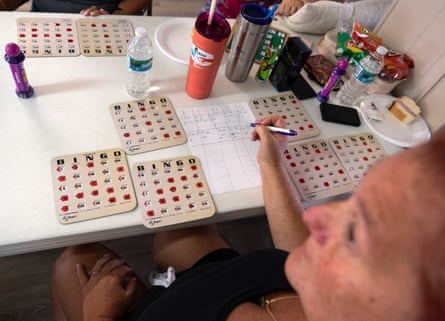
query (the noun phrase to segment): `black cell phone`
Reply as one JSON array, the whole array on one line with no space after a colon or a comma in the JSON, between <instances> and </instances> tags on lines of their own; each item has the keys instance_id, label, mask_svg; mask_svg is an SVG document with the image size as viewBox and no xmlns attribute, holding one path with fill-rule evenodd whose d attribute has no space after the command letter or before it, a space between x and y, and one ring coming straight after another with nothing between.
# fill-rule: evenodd
<instances>
[{"instance_id":1,"label":"black cell phone","mask_svg":"<svg viewBox=\"0 0 445 321\"><path fill-rule=\"evenodd\" d=\"M316 97L316 93L311 86L304 78L301 74L298 73L298 74L292 77L292 79L289 84L292 91L298 99L302 100L310 98Z\"/></svg>"},{"instance_id":2,"label":"black cell phone","mask_svg":"<svg viewBox=\"0 0 445 321\"><path fill-rule=\"evenodd\" d=\"M338 105L327 103L321 103L320 108L322 119L325 121L343 124L357 127L361 125L360 118L356 109L349 107Z\"/></svg>"}]
</instances>

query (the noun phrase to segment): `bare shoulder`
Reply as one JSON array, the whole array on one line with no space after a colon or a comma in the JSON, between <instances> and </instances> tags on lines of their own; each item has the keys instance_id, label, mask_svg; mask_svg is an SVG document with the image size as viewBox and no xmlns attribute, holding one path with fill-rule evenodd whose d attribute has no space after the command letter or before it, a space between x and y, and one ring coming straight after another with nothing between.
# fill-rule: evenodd
<instances>
[{"instance_id":1,"label":"bare shoulder","mask_svg":"<svg viewBox=\"0 0 445 321\"><path fill-rule=\"evenodd\" d=\"M253 320L260 321L269 321L273 320L282 321L307 321L299 298L295 292L287 291L289 292L282 292L272 293L264 297L266 304L261 305L250 302L245 302L237 306L229 315L226 321L249 321ZM268 309L265 307L268 303Z\"/></svg>"}]
</instances>

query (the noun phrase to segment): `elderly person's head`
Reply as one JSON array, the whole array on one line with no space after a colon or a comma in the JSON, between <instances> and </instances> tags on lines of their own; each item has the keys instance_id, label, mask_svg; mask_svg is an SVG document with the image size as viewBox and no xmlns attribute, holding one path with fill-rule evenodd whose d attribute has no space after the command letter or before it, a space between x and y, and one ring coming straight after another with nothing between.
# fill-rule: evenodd
<instances>
[{"instance_id":1,"label":"elderly person's head","mask_svg":"<svg viewBox=\"0 0 445 321\"><path fill-rule=\"evenodd\" d=\"M304 215L311 234L306 242L291 253L286 264L286 273L291 283L300 294L308 320L332 321L343 320L385 320L398 321L445 320L445 130L440 130L428 144L399 153L380 162L373 167L355 193L349 199L310 208Z\"/></svg>"}]
</instances>

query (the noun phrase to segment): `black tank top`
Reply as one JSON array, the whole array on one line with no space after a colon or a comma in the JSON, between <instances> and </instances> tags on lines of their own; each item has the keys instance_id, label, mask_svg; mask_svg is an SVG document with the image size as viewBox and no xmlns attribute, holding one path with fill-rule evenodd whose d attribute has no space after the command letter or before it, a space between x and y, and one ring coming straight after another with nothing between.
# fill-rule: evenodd
<instances>
[{"instance_id":1,"label":"black tank top","mask_svg":"<svg viewBox=\"0 0 445 321\"><path fill-rule=\"evenodd\" d=\"M223 321L236 306L243 302L258 302L259 298L265 294L275 291L292 289L284 274L284 265L288 252L275 249L264 249L255 251L242 255L237 255L227 260L198 264L178 276L176 281L167 289L158 287L152 288L147 296L138 308L124 320L151 321Z\"/></svg>"},{"instance_id":2,"label":"black tank top","mask_svg":"<svg viewBox=\"0 0 445 321\"><path fill-rule=\"evenodd\" d=\"M31 11L38 12L46 12L69 13L80 13L81 10L88 8L95 5L99 8L102 8L106 10L111 13L117 8L121 0L33 0L32 5Z\"/></svg>"}]
</instances>

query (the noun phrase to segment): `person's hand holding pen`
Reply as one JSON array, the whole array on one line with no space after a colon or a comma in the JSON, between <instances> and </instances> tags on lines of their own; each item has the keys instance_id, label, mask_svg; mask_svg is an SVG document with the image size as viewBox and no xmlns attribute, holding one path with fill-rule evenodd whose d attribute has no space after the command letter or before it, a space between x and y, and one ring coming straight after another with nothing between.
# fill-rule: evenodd
<instances>
[{"instance_id":1,"label":"person's hand holding pen","mask_svg":"<svg viewBox=\"0 0 445 321\"><path fill-rule=\"evenodd\" d=\"M260 120L256 121L257 126L255 126L252 132L252 140L255 141L259 140L260 144L260 148L257 154L257 160L260 165L282 166L282 155L287 146L287 135L285 135L271 131L267 126L271 126L285 129L286 125L284 119L280 116L271 116Z\"/></svg>"}]
</instances>

